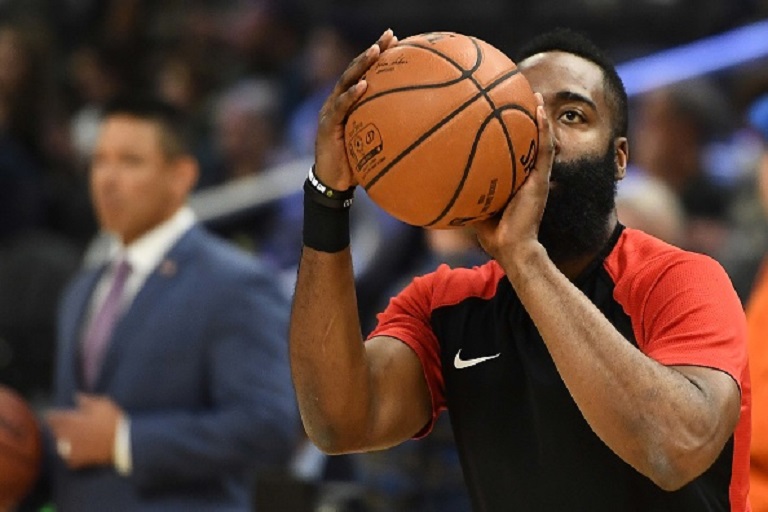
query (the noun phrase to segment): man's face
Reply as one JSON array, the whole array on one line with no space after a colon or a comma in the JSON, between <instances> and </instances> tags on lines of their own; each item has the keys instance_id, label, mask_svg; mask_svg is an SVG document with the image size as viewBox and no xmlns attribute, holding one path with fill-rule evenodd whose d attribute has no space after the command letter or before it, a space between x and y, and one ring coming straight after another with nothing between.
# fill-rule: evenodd
<instances>
[{"instance_id":1,"label":"man's face","mask_svg":"<svg viewBox=\"0 0 768 512\"><path fill-rule=\"evenodd\" d=\"M106 119L101 128L98 141L93 154L90 179L91 193L96 214L103 229L120 237L127 245L171 216L180 204L179 189L173 164L162 149L160 128L156 123L127 115L115 115Z\"/></svg>"},{"instance_id":2,"label":"man's face","mask_svg":"<svg viewBox=\"0 0 768 512\"><path fill-rule=\"evenodd\" d=\"M597 65L577 56L561 52L549 52L535 55L521 62L519 66L534 90L542 94L546 111L555 139L555 159L551 174L550 191L538 237L554 261L564 261L598 250L608 236L609 218L613 211L616 181L623 177L627 155L625 138L615 145L612 133L612 111L607 100L602 71Z\"/></svg>"}]
</instances>

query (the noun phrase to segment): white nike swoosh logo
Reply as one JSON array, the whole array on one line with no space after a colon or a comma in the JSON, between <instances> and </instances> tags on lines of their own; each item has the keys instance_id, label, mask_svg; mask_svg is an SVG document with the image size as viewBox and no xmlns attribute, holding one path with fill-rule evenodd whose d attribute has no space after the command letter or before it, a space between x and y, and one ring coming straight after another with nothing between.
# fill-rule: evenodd
<instances>
[{"instance_id":1,"label":"white nike swoosh logo","mask_svg":"<svg viewBox=\"0 0 768 512\"><path fill-rule=\"evenodd\" d=\"M460 348L454 359L454 365L456 369L463 369L469 367L474 366L483 362L499 357L502 353L498 353L494 355L476 358L464 360L460 357L461 350Z\"/></svg>"}]
</instances>

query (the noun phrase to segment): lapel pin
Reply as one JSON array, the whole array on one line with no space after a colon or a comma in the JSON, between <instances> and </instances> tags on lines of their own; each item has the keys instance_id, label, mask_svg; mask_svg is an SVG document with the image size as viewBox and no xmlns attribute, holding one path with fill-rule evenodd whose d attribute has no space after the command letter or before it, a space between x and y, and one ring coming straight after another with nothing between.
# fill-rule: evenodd
<instances>
[{"instance_id":1,"label":"lapel pin","mask_svg":"<svg viewBox=\"0 0 768 512\"><path fill-rule=\"evenodd\" d=\"M168 259L164 259L161 263L159 269L161 275L165 277L171 277L175 275L177 271L177 264L172 260Z\"/></svg>"}]
</instances>

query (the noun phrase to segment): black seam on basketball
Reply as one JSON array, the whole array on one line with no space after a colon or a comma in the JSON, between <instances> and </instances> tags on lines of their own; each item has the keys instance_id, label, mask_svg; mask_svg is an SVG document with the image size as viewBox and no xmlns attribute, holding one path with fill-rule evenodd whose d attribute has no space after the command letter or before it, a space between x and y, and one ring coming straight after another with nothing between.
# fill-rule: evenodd
<instances>
[{"instance_id":1,"label":"black seam on basketball","mask_svg":"<svg viewBox=\"0 0 768 512\"><path fill-rule=\"evenodd\" d=\"M508 110L515 110L524 113L534 124L537 134L538 132L538 125L534 116L525 108L519 105L506 105L495 111L503 130L508 146L513 167L513 173L512 182L513 184L517 182L517 159L514 146L506 125L501 118L501 112ZM510 199L514 195L516 191L513 191L510 195Z\"/></svg>"},{"instance_id":2,"label":"black seam on basketball","mask_svg":"<svg viewBox=\"0 0 768 512\"><path fill-rule=\"evenodd\" d=\"M525 112L525 109L517 105L506 105L500 109L492 112L485 119L475 135L475 140L472 144L472 149L469 153L466 166L464 166L464 172L458 185L454 191L453 196L446 206L436 219L424 225L424 227L433 226L442 220L448 213L456 202L463 189L469 175L469 170L472 166L472 163L477 152L477 145L479 144L485 130L493 120L498 120L501 125L504 129L505 135L508 135L506 128L500 117L499 112L506 110L516 110ZM508 145L512 160L512 184L517 176L517 165L515 161L515 151L510 140Z\"/></svg>"},{"instance_id":3,"label":"black seam on basketball","mask_svg":"<svg viewBox=\"0 0 768 512\"><path fill-rule=\"evenodd\" d=\"M476 152L478 142L483 132L493 119L498 120L505 134L512 163L513 174L512 179L512 184L516 183L517 164L514 147L510 138L506 127L501 118L501 112L508 110L514 110L526 114L529 118L533 119L530 113L523 107L519 105L506 105L494 111L488 116L479 129L471 151L469 156L469 160L465 168L462 178L446 208L440 213L438 217L429 223L424 225L426 227L432 226L444 218L448 213L455 203L462 190L469 172L474 155ZM516 191L512 191L508 199L509 201Z\"/></svg>"},{"instance_id":4,"label":"black seam on basketball","mask_svg":"<svg viewBox=\"0 0 768 512\"><path fill-rule=\"evenodd\" d=\"M458 70L464 73L472 74L479 69L481 62L480 57L482 53L473 38L469 38L475 45L478 50L478 57L474 65L467 69L463 68L460 64L447 55L435 48L414 43L410 43L400 44L400 46L404 46L423 49L432 53L442 58L452 65Z\"/></svg>"},{"instance_id":5,"label":"black seam on basketball","mask_svg":"<svg viewBox=\"0 0 768 512\"><path fill-rule=\"evenodd\" d=\"M472 75L479 67L481 63L481 59L479 57L474 66L469 69L464 69L456 62L448 56L433 48L416 44L400 44L400 46L404 46L423 49L440 57L457 69L462 74L458 77L444 82L414 86L407 86L390 89L372 95L360 101L353 106L347 114L348 116L355 112L358 108L375 99L390 94L405 91L426 89L441 88L452 85L468 78L472 79Z\"/></svg>"},{"instance_id":6,"label":"black seam on basketball","mask_svg":"<svg viewBox=\"0 0 768 512\"><path fill-rule=\"evenodd\" d=\"M373 186L401 160L439 129L450 121L484 94L483 92L479 92L441 120L441 121L425 132L408 147L395 157L370 180L364 187L366 191L370 191ZM517 68L506 73L490 84L486 87L486 92L491 90L519 72Z\"/></svg>"},{"instance_id":7,"label":"black seam on basketball","mask_svg":"<svg viewBox=\"0 0 768 512\"><path fill-rule=\"evenodd\" d=\"M487 93L488 92L479 82L473 75L470 75L469 79L483 95L483 96L488 103L492 111L497 109L493 101ZM477 38L470 37L469 39L475 47L477 51L478 68L482 63L484 55L476 39Z\"/></svg>"},{"instance_id":8,"label":"black seam on basketball","mask_svg":"<svg viewBox=\"0 0 768 512\"><path fill-rule=\"evenodd\" d=\"M463 173L462 177L458 185L455 189L453 195L444 209L434 220L424 225L426 227L431 226L443 219L454 205L463 188L470 170L480 140L485 129L496 116L494 111L491 114L487 116L476 133Z\"/></svg>"}]
</instances>

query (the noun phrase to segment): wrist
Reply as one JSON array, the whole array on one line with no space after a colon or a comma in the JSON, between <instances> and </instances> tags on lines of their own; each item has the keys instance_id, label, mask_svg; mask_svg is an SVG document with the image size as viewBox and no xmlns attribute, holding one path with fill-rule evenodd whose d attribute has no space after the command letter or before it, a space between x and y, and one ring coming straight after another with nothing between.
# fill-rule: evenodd
<instances>
[{"instance_id":1,"label":"wrist","mask_svg":"<svg viewBox=\"0 0 768 512\"><path fill-rule=\"evenodd\" d=\"M535 270L543 262L549 261L547 253L545 249L536 239L529 242L516 244L510 251L506 252L497 260L504 270L506 275L513 285L521 284L527 279L531 278L535 274Z\"/></svg>"},{"instance_id":2,"label":"wrist","mask_svg":"<svg viewBox=\"0 0 768 512\"><path fill-rule=\"evenodd\" d=\"M350 186L344 189L337 189L328 185L318 178L315 173L315 165L312 165L309 170L307 178L304 185L305 196L308 196L316 202L322 205L332 208L349 208L352 204L354 196L355 186Z\"/></svg>"},{"instance_id":3,"label":"wrist","mask_svg":"<svg viewBox=\"0 0 768 512\"><path fill-rule=\"evenodd\" d=\"M340 155L342 156L320 155L316 154L312 167L313 174L324 184L336 190L342 191L353 188L357 185L353 175L346 162L347 158L345 154Z\"/></svg>"},{"instance_id":4,"label":"wrist","mask_svg":"<svg viewBox=\"0 0 768 512\"><path fill-rule=\"evenodd\" d=\"M304 207L303 246L322 252L333 253L339 252L348 247L350 243L349 210L353 202L354 186L341 191L329 187L315 176L313 166L310 170L304 185Z\"/></svg>"}]
</instances>

